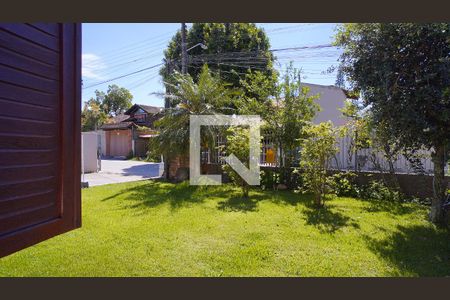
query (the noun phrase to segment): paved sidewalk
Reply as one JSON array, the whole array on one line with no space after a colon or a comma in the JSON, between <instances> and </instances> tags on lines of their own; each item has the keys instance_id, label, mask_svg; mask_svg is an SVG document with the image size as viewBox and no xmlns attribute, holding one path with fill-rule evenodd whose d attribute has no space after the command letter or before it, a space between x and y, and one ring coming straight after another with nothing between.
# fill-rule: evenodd
<instances>
[{"instance_id":1,"label":"paved sidewalk","mask_svg":"<svg viewBox=\"0 0 450 300\"><path fill-rule=\"evenodd\" d=\"M157 178L161 176L163 171L162 164L158 163L145 162L128 160L112 160L109 159L101 161L101 171L97 173L89 173L84 175L84 181L89 182L89 186L95 186L114 183L137 181L152 178Z\"/></svg>"}]
</instances>

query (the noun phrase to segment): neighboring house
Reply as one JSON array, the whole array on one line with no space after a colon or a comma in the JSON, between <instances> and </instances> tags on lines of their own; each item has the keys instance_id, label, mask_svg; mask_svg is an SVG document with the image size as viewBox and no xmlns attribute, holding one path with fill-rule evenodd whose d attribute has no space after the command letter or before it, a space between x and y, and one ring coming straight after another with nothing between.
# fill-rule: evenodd
<instances>
[{"instance_id":1,"label":"neighboring house","mask_svg":"<svg viewBox=\"0 0 450 300\"><path fill-rule=\"evenodd\" d=\"M346 99L348 98L344 90L338 87L334 86L330 86L306 83L302 83L303 86L307 86L309 89L309 95L319 95L319 99L316 99L316 103L320 104L321 109L316 115L312 123L318 124L324 122L331 121L334 126L342 126L346 124L347 121L340 110L345 107L344 106Z\"/></svg>"},{"instance_id":2,"label":"neighboring house","mask_svg":"<svg viewBox=\"0 0 450 300\"><path fill-rule=\"evenodd\" d=\"M99 128L105 132L105 155L110 157L125 156L145 156L148 150L148 139L155 134L154 122L160 117L162 108L152 106L137 104L133 104L124 114L114 117L111 122L103 125Z\"/></svg>"}]
</instances>

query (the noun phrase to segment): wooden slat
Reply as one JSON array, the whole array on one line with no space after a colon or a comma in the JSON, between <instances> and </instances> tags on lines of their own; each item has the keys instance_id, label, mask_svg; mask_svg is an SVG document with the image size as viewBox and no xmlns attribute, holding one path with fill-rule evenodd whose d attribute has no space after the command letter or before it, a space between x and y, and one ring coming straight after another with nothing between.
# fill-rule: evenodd
<instances>
[{"instance_id":1,"label":"wooden slat","mask_svg":"<svg viewBox=\"0 0 450 300\"><path fill-rule=\"evenodd\" d=\"M39 76L34 75L25 71L12 68L4 65L0 65L0 81L28 88L37 91L50 94L55 94L58 90L58 81L54 80L47 79Z\"/></svg>"},{"instance_id":2,"label":"wooden slat","mask_svg":"<svg viewBox=\"0 0 450 300\"><path fill-rule=\"evenodd\" d=\"M28 164L5 166L0 167L0 182L4 183L17 181L22 180L29 180L34 178L54 176L58 175L54 163L37 163L35 164Z\"/></svg>"},{"instance_id":3,"label":"wooden slat","mask_svg":"<svg viewBox=\"0 0 450 300\"><path fill-rule=\"evenodd\" d=\"M53 65L58 65L59 61L59 57L51 50L30 42L25 39L19 38L13 34L6 31L2 31L0 26L0 45L5 48L12 50L45 63Z\"/></svg>"},{"instance_id":4,"label":"wooden slat","mask_svg":"<svg viewBox=\"0 0 450 300\"><path fill-rule=\"evenodd\" d=\"M38 224L58 217L59 215L57 207L53 202L49 204L45 204L40 207L34 207L27 210L20 211L14 212L7 216L0 216L0 235L25 228L29 226Z\"/></svg>"},{"instance_id":5,"label":"wooden slat","mask_svg":"<svg viewBox=\"0 0 450 300\"><path fill-rule=\"evenodd\" d=\"M15 181L15 182L8 181L0 184L0 187L2 191L0 195L0 201L14 197L23 196L28 194L42 192L43 190L52 189L56 188L56 184L57 182L55 177L49 176L47 177L39 177L31 179Z\"/></svg>"},{"instance_id":6,"label":"wooden slat","mask_svg":"<svg viewBox=\"0 0 450 300\"><path fill-rule=\"evenodd\" d=\"M24 133L34 135L39 135L43 134L52 135L56 135L57 129L57 125L55 122L47 121L35 120L17 117L6 117L0 115L0 128L9 128L8 132L12 134L19 134Z\"/></svg>"},{"instance_id":7,"label":"wooden slat","mask_svg":"<svg viewBox=\"0 0 450 300\"><path fill-rule=\"evenodd\" d=\"M41 163L45 163L54 162L55 158L57 155L56 149L47 149L49 150L33 151L12 151L7 153L5 152L0 152L0 166L8 166L20 164L23 165Z\"/></svg>"},{"instance_id":8,"label":"wooden slat","mask_svg":"<svg viewBox=\"0 0 450 300\"><path fill-rule=\"evenodd\" d=\"M59 39L53 36L47 34L36 28L23 23L1 23L0 28L4 30L14 34L19 37L27 40L41 46L57 52L59 51Z\"/></svg>"},{"instance_id":9,"label":"wooden slat","mask_svg":"<svg viewBox=\"0 0 450 300\"><path fill-rule=\"evenodd\" d=\"M46 33L55 37L58 37L59 33L58 27L53 23L46 23L38 22L36 23L29 23L28 25L36 28Z\"/></svg>"},{"instance_id":10,"label":"wooden slat","mask_svg":"<svg viewBox=\"0 0 450 300\"><path fill-rule=\"evenodd\" d=\"M21 196L13 197L0 201L0 215L4 215L12 212L14 213L18 211L33 207L41 206L47 204L54 203L56 198L56 191L53 189L48 189L35 193L28 194Z\"/></svg>"},{"instance_id":11,"label":"wooden slat","mask_svg":"<svg viewBox=\"0 0 450 300\"><path fill-rule=\"evenodd\" d=\"M27 89L27 88L3 82L0 81L0 101L6 102L6 101L10 102L7 105L14 103L17 105L19 103L28 104L36 106L40 106L49 108L53 108L57 106L58 102L58 94L51 94L39 92L34 90Z\"/></svg>"},{"instance_id":12,"label":"wooden slat","mask_svg":"<svg viewBox=\"0 0 450 300\"><path fill-rule=\"evenodd\" d=\"M29 57L8 49L0 46L0 64L4 65L25 71L33 74L37 76L59 81L59 69L58 65L50 65Z\"/></svg>"},{"instance_id":13,"label":"wooden slat","mask_svg":"<svg viewBox=\"0 0 450 300\"><path fill-rule=\"evenodd\" d=\"M1 109L0 111L0 115L8 117L17 117L20 111L20 117L45 121L50 121L55 120L55 116L58 112L54 109L36 105L28 105L30 104L20 102L16 100L9 100L0 98L0 105Z\"/></svg>"},{"instance_id":14,"label":"wooden slat","mask_svg":"<svg viewBox=\"0 0 450 300\"><path fill-rule=\"evenodd\" d=\"M40 135L18 134L4 133L0 132L0 149L15 149L19 150L46 149L53 149L58 146L57 139L56 135Z\"/></svg>"}]
</instances>

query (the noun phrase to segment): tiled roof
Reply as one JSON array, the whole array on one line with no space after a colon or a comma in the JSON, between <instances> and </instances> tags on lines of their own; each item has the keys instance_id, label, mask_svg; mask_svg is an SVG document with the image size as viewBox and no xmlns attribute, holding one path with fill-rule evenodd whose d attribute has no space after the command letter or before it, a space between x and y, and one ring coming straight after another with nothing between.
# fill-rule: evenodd
<instances>
[{"instance_id":1,"label":"tiled roof","mask_svg":"<svg viewBox=\"0 0 450 300\"><path fill-rule=\"evenodd\" d=\"M122 129L126 129L130 128L134 126L137 126L132 122L122 122L118 123L114 123L104 124L99 128L105 130Z\"/></svg>"},{"instance_id":2,"label":"tiled roof","mask_svg":"<svg viewBox=\"0 0 450 300\"><path fill-rule=\"evenodd\" d=\"M147 112L147 113L154 114L161 112L162 108L160 107L151 106L147 105L135 104L124 113L127 115L128 115L133 111L138 108L140 108Z\"/></svg>"}]
</instances>

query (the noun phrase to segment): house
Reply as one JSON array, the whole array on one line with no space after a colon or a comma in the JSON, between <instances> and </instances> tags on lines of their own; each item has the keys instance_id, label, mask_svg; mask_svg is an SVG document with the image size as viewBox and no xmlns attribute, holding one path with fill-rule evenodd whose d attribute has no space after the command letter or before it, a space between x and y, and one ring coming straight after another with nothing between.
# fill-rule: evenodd
<instances>
[{"instance_id":1,"label":"house","mask_svg":"<svg viewBox=\"0 0 450 300\"><path fill-rule=\"evenodd\" d=\"M309 89L308 95L319 95L315 102L320 105L321 109L316 115L313 121L314 125L323 122L331 121L334 126L342 126L346 124L347 120L342 114L341 109L344 108L346 99L350 98L346 94L345 90L335 86L329 85L322 85L307 83L302 83L302 85L308 87Z\"/></svg>"},{"instance_id":2,"label":"house","mask_svg":"<svg viewBox=\"0 0 450 300\"><path fill-rule=\"evenodd\" d=\"M138 104L135 104L124 113L113 118L110 123L103 124L100 128L104 133L105 149L105 156L110 157L145 156L148 150L148 139L155 134L154 122L161 117L162 108L158 107Z\"/></svg>"}]
</instances>

